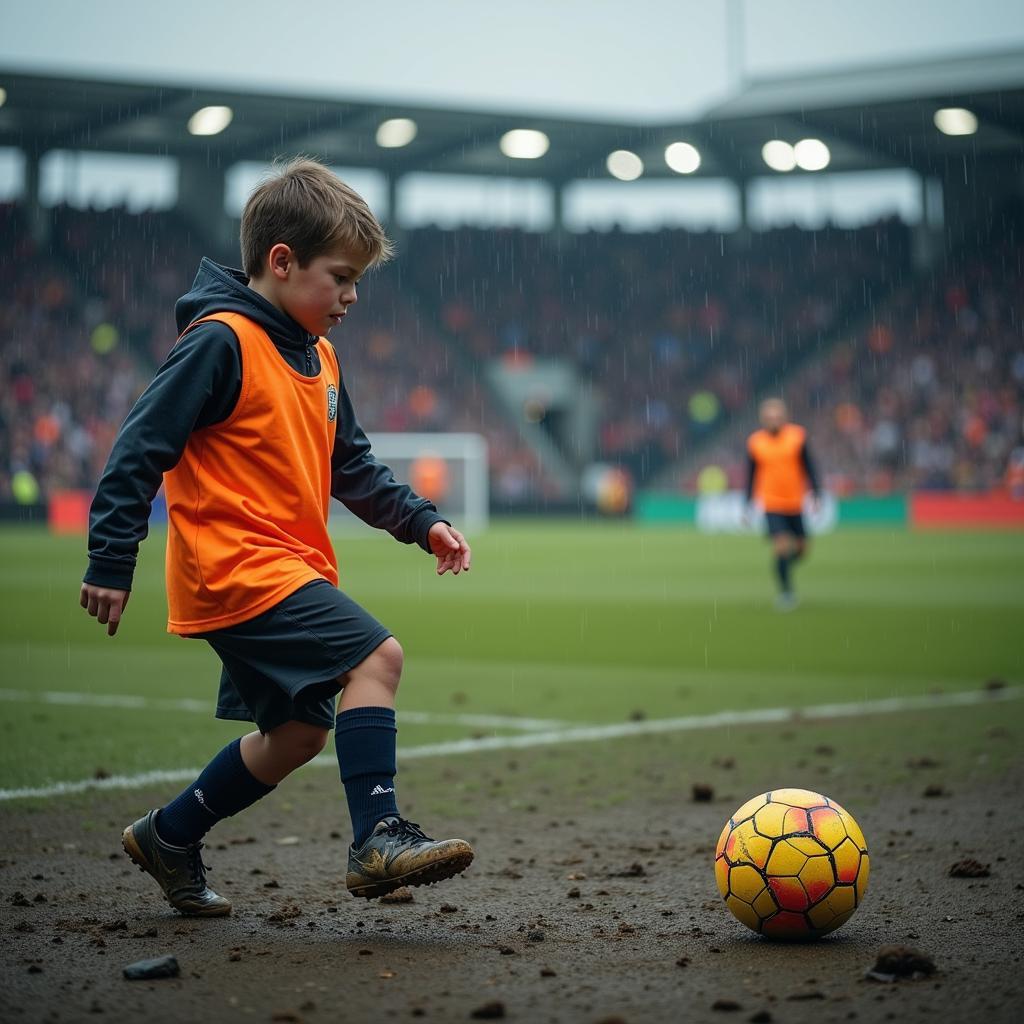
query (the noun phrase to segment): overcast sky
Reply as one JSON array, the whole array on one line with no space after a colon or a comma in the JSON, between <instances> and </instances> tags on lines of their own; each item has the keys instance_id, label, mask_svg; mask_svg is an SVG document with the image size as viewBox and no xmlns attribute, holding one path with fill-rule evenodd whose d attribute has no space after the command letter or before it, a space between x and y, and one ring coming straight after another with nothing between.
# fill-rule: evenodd
<instances>
[{"instance_id":1,"label":"overcast sky","mask_svg":"<svg viewBox=\"0 0 1024 1024\"><path fill-rule=\"evenodd\" d=\"M385 0L355 4L334 0L182 0L160 4L134 0L36 0L32 3L3 2L0 14L0 68L293 91L319 95L364 97L629 119L695 116L729 94L736 81L738 52L748 76L777 76L896 59L913 59L1024 46L1024 1L1010 0L860 0L855 4L826 0L520 0L514 3L473 0Z\"/></svg>"}]
</instances>

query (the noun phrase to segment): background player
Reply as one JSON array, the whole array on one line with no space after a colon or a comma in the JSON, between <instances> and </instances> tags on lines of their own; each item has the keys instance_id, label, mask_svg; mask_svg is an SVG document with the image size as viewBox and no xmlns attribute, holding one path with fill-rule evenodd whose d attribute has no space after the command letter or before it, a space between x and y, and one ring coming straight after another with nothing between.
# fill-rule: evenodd
<instances>
[{"instance_id":1,"label":"background player","mask_svg":"<svg viewBox=\"0 0 1024 1024\"><path fill-rule=\"evenodd\" d=\"M807 548L806 532L802 514L803 499L809 488L815 509L819 499L818 479L808 450L805 428L789 422L786 404L779 398L769 398L761 403L759 415L762 428L750 435L747 442L748 464L746 499L748 506L753 498L765 511L767 532L772 542L779 588L778 607L783 610L795 608L797 601L791 581L791 567L805 555Z\"/></svg>"}]
</instances>

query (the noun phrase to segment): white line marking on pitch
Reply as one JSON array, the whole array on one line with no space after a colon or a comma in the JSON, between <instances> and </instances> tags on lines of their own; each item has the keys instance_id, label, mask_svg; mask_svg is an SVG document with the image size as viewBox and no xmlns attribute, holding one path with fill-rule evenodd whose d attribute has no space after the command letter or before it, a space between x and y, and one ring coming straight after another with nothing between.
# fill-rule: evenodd
<instances>
[{"instance_id":1,"label":"white line marking on pitch","mask_svg":"<svg viewBox=\"0 0 1024 1024\"><path fill-rule=\"evenodd\" d=\"M966 706L1015 700L1024 697L1024 686L994 691L970 691L934 695L815 705L803 708L765 708L596 726L573 727L527 734L458 740L399 749L399 761L577 742L588 742L644 735L750 725L818 720ZM46 798L92 791L141 788L151 785L190 781L199 775L200 768L149 771L137 775L59 782L45 787L0 789L0 802L24 798ZM309 763L320 766L337 766L336 758L326 755L321 755Z\"/></svg>"},{"instance_id":2,"label":"white line marking on pitch","mask_svg":"<svg viewBox=\"0 0 1024 1024\"><path fill-rule=\"evenodd\" d=\"M212 713L213 702L187 698L159 698L130 695L71 692L0 689L0 700L15 702L31 702L66 706L113 707L134 710L161 710L203 713ZM435 712L401 710L402 723L432 725L456 725L472 728L495 729L507 728L528 731L548 731L571 726L568 721L488 714Z\"/></svg>"}]
</instances>

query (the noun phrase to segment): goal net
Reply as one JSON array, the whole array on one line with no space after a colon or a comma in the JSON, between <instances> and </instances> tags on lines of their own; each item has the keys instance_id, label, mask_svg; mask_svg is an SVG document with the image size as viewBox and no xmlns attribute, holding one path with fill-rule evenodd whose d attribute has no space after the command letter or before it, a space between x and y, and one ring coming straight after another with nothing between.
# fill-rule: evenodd
<instances>
[{"instance_id":1,"label":"goal net","mask_svg":"<svg viewBox=\"0 0 1024 1024\"><path fill-rule=\"evenodd\" d=\"M417 493L434 501L441 513L463 532L478 533L487 527L489 508L487 443L481 435L470 433L369 433L369 438L374 456L393 470L396 480L410 485ZM330 522L331 531L358 532L374 532L339 502L332 500Z\"/></svg>"}]
</instances>

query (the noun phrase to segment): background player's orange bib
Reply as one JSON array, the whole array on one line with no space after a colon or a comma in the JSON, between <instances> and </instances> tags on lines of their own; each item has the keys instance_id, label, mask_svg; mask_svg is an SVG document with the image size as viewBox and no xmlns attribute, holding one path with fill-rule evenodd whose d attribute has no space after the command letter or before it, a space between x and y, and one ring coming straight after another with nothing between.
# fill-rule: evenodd
<instances>
[{"instance_id":1,"label":"background player's orange bib","mask_svg":"<svg viewBox=\"0 0 1024 1024\"><path fill-rule=\"evenodd\" d=\"M337 561L326 529L340 374L333 348L322 338L317 341L321 370L317 377L305 377L290 368L264 330L239 313L218 313L200 320L218 320L232 328L241 347L242 379L238 402L231 416L223 422L192 433L180 462L164 476L169 521L166 569L170 633L191 634L225 628L261 614L306 583L321 577L338 584Z\"/></svg>"},{"instance_id":2,"label":"background player's orange bib","mask_svg":"<svg viewBox=\"0 0 1024 1024\"><path fill-rule=\"evenodd\" d=\"M748 442L749 454L756 464L754 495L767 513L796 514L801 512L804 495L809 484L802 460L802 452L805 442L806 434L803 428L794 424L785 424L776 435L762 429L751 435Z\"/></svg>"}]
</instances>

